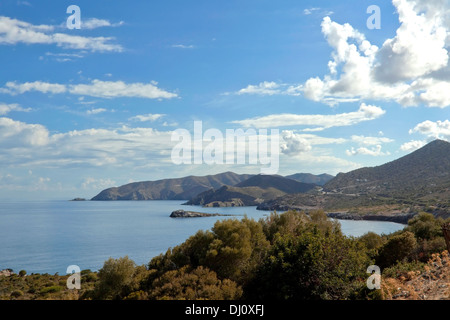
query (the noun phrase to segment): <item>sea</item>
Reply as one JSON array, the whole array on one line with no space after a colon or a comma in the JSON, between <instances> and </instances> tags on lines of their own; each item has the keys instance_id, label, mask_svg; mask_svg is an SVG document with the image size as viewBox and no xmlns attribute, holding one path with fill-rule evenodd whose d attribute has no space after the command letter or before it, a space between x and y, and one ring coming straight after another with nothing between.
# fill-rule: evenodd
<instances>
[{"instance_id":1,"label":"sea","mask_svg":"<svg viewBox=\"0 0 450 320\"><path fill-rule=\"evenodd\" d=\"M68 266L77 266L82 270L89 269L97 272L108 258L118 258L127 256L138 265L146 264L154 257L180 244L200 230L210 230L216 221L223 219L241 219L246 216L251 219L258 220L267 216L270 212L257 210L253 207L207 208L183 205L184 201L159 201L4 201L0 203L0 270L10 268L17 273L21 270L31 273L68 274ZM370 231L380 234L387 234L403 229L404 225L391 222L338 220L345 235L358 237ZM195 218L170 218L171 212L179 209L209 213L227 214L233 216L222 216Z\"/></svg>"}]
</instances>

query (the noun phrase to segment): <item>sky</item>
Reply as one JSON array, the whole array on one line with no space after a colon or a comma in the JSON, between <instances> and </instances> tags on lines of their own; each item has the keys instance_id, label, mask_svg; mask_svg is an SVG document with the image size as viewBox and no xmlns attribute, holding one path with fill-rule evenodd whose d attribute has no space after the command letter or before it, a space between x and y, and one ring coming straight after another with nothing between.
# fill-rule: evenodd
<instances>
[{"instance_id":1,"label":"sky","mask_svg":"<svg viewBox=\"0 0 450 320\"><path fill-rule=\"evenodd\" d=\"M227 130L252 129L261 137L266 130L279 130L279 175L286 175L303 172L317 174L347 172L361 167L381 165L410 153L436 138L450 141L450 0L341 1L247 0L86 1L82 0L39 1L1 0L0 5L0 200L92 198L103 189L132 182L229 172L258 174L263 163L224 164L220 163L175 164L171 154L178 142L173 139L173 133L180 129L194 134L195 123L201 122L203 130L213 129L226 135ZM70 5L78 6L80 14L68 9ZM81 28L72 28L78 20ZM380 10L367 10L374 5Z\"/></svg>"}]
</instances>

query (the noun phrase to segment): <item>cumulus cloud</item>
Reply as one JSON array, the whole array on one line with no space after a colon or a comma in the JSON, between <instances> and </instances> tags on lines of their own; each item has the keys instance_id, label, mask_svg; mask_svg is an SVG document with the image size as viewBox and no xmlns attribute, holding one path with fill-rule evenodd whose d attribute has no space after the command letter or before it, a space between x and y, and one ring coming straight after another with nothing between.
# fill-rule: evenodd
<instances>
[{"instance_id":1,"label":"cumulus cloud","mask_svg":"<svg viewBox=\"0 0 450 320\"><path fill-rule=\"evenodd\" d=\"M96 168L103 166L112 167L135 168L156 165L162 166L170 163L170 152L172 147L171 136L171 131L159 131L149 128L135 128L123 127L115 129L89 129L50 134L47 128L38 124L29 124L6 118L0 118L0 160L4 167L12 166L17 167L22 166L28 168L35 166L42 168L65 168L69 167Z\"/></svg>"},{"instance_id":2,"label":"cumulus cloud","mask_svg":"<svg viewBox=\"0 0 450 320\"><path fill-rule=\"evenodd\" d=\"M288 155L296 155L303 152L311 151L312 148L311 145L307 140L291 131L283 131L281 136L282 140L280 144L281 153Z\"/></svg>"},{"instance_id":3,"label":"cumulus cloud","mask_svg":"<svg viewBox=\"0 0 450 320\"><path fill-rule=\"evenodd\" d=\"M115 39L111 37L86 37L55 32L55 26L45 25L36 25L16 19L14 19L4 16L0 16L0 44L14 45L19 43L30 44L47 44L70 49L85 50L96 52L122 52L123 50L122 46L111 42Z\"/></svg>"},{"instance_id":4,"label":"cumulus cloud","mask_svg":"<svg viewBox=\"0 0 450 320\"><path fill-rule=\"evenodd\" d=\"M232 123L238 124L247 127L266 128L275 127L298 126L315 126L314 130L319 130L327 128L353 125L365 121L373 120L378 118L385 114L385 110L379 107L362 103L357 111L331 115L324 115L320 114L314 115L286 114L276 114L248 119L232 121Z\"/></svg>"},{"instance_id":5,"label":"cumulus cloud","mask_svg":"<svg viewBox=\"0 0 450 320\"><path fill-rule=\"evenodd\" d=\"M46 145L49 141L49 133L47 129L43 126L38 124L28 124L8 118L4 117L0 117L0 144L1 148L7 149L24 147L33 146L42 146Z\"/></svg>"},{"instance_id":6,"label":"cumulus cloud","mask_svg":"<svg viewBox=\"0 0 450 320\"><path fill-rule=\"evenodd\" d=\"M410 134L415 133L419 133L426 136L431 139L440 139L450 141L450 121L448 120L442 121L438 121L434 122L428 120L421 123L417 124L415 128L411 129L409 132Z\"/></svg>"},{"instance_id":7,"label":"cumulus cloud","mask_svg":"<svg viewBox=\"0 0 450 320\"><path fill-rule=\"evenodd\" d=\"M401 145L400 150L409 152L414 151L426 145L428 141L424 140L412 140Z\"/></svg>"},{"instance_id":8,"label":"cumulus cloud","mask_svg":"<svg viewBox=\"0 0 450 320\"><path fill-rule=\"evenodd\" d=\"M371 148L361 147L360 147L356 149L352 147L351 150L346 150L346 154L350 156L362 155L377 156L383 156L390 155L390 152L383 152L381 151L382 147L381 145L377 145Z\"/></svg>"},{"instance_id":9,"label":"cumulus cloud","mask_svg":"<svg viewBox=\"0 0 450 320\"><path fill-rule=\"evenodd\" d=\"M409 134L420 134L426 138L419 140L412 140L401 145L400 148L401 151L408 151L408 152L416 150L422 147L431 141L437 139L445 140L450 142L450 120L438 121L434 122L429 120L427 120L418 124L413 128L409 130Z\"/></svg>"},{"instance_id":10,"label":"cumulus cloud","mask_svg":"<svg viewBox=\"0 0 450 320\"><path fill-rule=\"evenodd\" d=\"M31 111L31 108L22 108L20 105L16 104L10 104L0 103L0 116L2 116L7 114L10 112L14 111L27 112Z\"/></svg>"},{"instance_id":11,"label":"cumulus cloud","mask_svg":"<svg viewBox=\"0 0 450 320\"><path fill-rule=\"evenodd\" d=\"M69 85L53 83L49 83L40 81L21 83L11 82L7 82L4 88L0 88L0 92L4 93L8 93L12 95L23 94L32 91L37 91L42 93L61 94L67 92L71 94L104 98L132 97L152 99L170 99L178 96L177 94L166 91L157 87L157 82L153 81L149 83L126 83L122 81L103 81L95 79L89 84L83 84Z\"/></svg>"},{"instance_id":12,"label":"cumulus cloud","mask_svg":"<svg viewBox=\"0 0 450 320\"><path fill-rule=\"evenodd\" d=\"M446 107L450 105L450 81L448 76L450 69L448 55L448 48L450 44L450 10L446 1L404 0L393 0L393 4L396 8L399 15L400 26L397 30L395 37L386 40L380 48L370 43L364 35L348 24L339 24L326 17L321 21L322 32L333 50L332 59L328 62L329 74L322 78L312 77L306 81L303 88L304 96L311 100L324 102L332 105L353 99L367 99L396 101L404 106L413 106L421 104L431 107Z\"/></svg>"}]
</instances>

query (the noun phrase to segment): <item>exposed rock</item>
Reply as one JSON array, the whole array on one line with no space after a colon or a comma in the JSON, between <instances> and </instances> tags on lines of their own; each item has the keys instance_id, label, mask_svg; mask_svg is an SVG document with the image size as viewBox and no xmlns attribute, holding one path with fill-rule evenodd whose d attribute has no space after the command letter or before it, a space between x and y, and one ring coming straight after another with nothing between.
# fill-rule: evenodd
<instances>
[{"instance_id":1,"label":"exposed rock","mask_svg":"<svg viewBox=\"0 0 450 320\"><path fill-rule=\"evenodd\" d=\"M382 294L384 299L391 300L450 300L450 292L449 288L450 284L450 260L448 252L445 251L440 254L433 254L432 257L425 267L423 271L410 271L397 278L388 278L382 280Z\"/></svg>"},{"instance_id":2,"label":"exposed rock","mask_svg":"<svg viewBox=\"0 0 450 320\"><path fill-rule=\"evenodd\" d=\"M3 269L5 270L0 270L0 276L4 276L8 277L12 275L14 275L14 273L12 269Z\"/></svg>"},{"instance_id":3,"label":"exposed rock","mask_svg":"<svg viewBox=\"0 0 450 320\"><path fill-rule=\"evenodd\" d=\"M175 218L185 218L204 217L223 216L231 216L233 215L229 215L214 213L205 213L190 211L180 210L176 210L171 213L170 217Z\"/></svg>"}]
</instances>

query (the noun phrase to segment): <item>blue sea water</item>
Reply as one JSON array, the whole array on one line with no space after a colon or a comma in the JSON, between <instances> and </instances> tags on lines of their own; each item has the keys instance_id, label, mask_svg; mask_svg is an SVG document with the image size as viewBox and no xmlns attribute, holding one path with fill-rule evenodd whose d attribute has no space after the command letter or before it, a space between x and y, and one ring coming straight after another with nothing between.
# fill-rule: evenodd
<instances>
[{"instance_id":1,"label":"blue sea water","mask_svg":"<svg viewBox=\"0 0 450 320\"><path fill-rule=\"evenodd\" d=\"M109 257L117 258L127 256L139 265L148 263L153 257L165 252L169 248L180 244L199 230L209 230L218 219L229 219L233 217L214 217L183 219L174 219L169 217L171 212L178 209L235 215L238 220L245 215L256 220L265 217L269 212L256 210L256 207L214 208L181 205L185 201L120 201L108 202L86 201L27 201L23 202L0 202L0 270L10 268L17 272L23 269L30 273L66 274L68 265L76 265L83 269L99 270ZM402 229L404 225L388 222L340 220L342 231L349 236L359 236L369 231L387 234Z\"/></svg>"}]
</instances>

